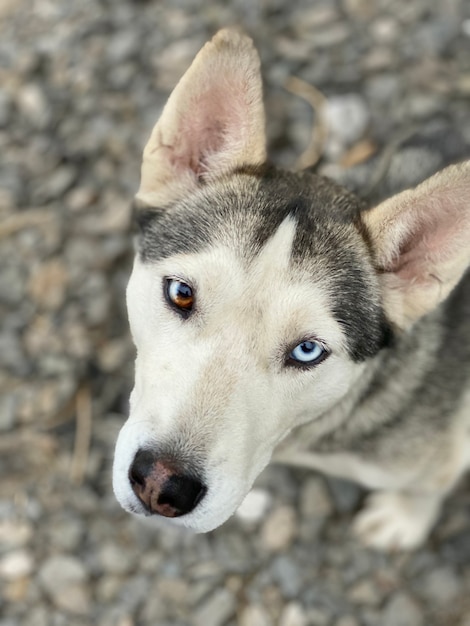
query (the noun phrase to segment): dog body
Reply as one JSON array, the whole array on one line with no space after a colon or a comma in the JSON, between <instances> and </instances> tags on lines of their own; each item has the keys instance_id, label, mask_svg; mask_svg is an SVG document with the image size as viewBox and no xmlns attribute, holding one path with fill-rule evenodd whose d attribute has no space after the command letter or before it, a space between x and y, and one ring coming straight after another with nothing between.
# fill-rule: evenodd
<instances>
[{"instance_id":1,"label":"dog body","mask_svg":"<svg viewBox=\"0 0 470 626\"><path fill-rule=\"evenodd\" d=\"M470 462L470 251L470 163L449 167L417 187L367 210L355 196L335 183L312 173L285 173L267 165L259 59L248 37L222 30L201 52L173 92L145 149L141 184L136 203L139 225L138 248L127 296L130 324L137 350L135 386L131 396L130 415L117 441L113 477L116 496L125 509L143 515L157 514L201 533L222 524L236 509L270 459L350 478L377 491L355 521L355 530L368 545L382 549L415 547L427 536L444 498Z\"/></svg>"}]
</instances>

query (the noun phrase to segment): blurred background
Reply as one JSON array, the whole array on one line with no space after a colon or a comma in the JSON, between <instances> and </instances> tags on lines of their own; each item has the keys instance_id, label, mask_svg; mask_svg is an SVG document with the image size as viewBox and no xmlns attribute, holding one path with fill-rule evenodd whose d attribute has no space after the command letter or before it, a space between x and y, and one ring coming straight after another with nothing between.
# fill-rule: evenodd
<instances>
[{"instance_id":1,"label":"blurred background","mask_svg":"<svg viewBox=\"0 0 470 626\"><path fill-rule=\"evenodd\" d=\"M272 626L470 626L470 495L468 481L450 498L443 519L424 548L410 555L385 556L365 550L350 536L350 521L365 495L354 484L272 466L261 475L250 508L211 534L197 536L142 524L118 508L110 487L113 444L126 416L134 356L126 321L124 293L133 254L129 204L138 185L141 150L169 93L202 44L222 26L239 24L253 36L262 58L272 161L290 168L305 149L315 127L318 168L370 198L405 187L413 176L424 177L450 161L470 155L470 4L464 0L233 0L217 3L194 0L0 0L0 626ZM283 86L294 75L317 88L313 108Z\"/></svg>"}]
</instances>

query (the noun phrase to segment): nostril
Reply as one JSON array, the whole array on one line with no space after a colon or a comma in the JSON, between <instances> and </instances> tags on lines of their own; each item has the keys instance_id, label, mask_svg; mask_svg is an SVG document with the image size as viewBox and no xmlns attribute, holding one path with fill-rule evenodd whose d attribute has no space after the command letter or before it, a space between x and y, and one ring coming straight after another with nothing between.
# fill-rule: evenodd
<instances>
[{"instance_id":1,"label":"nostril","mask_svg":"<svg viewBox=\"0 0 470 626\"><path fill-rule=\"evenodd\" d=\"M143 487L145 483L145 479L138 469L133 466L132 465L129 471L129 477L131 484L137 484L142 487Z\"/></svg>"},{"instance_id":2,"label":"nostril","mask_svg":"<svg viewBox=\"0 0 470 626\"><path fill-rule=\"evenodd\" d=\"M172 513L171 517L183 515L193 510L203 498L207 491L207 487L198 480L189 476L177 476L172 476L164 483L157 502L157 512L165 516L165 511L172 509Z\"/></svg>"},{"instance_id":3,"label":"nostril","mask_svg":"<svg viewBox=\"0 0 470 626\"><path fill-rule=\"evenodd\" d=\"M189 513L196 507L206 494L207 488L195 475L193 471L189 471L174 459L158 454L154 451L146 450L139 450L136 454L128 474L130 483L135 494L149 512L168 517L177 517Z\"/></svg>"},{"instance_id":4,"label":"nostril","mask_svg":"<svg viewBox=\"0 0 470 626\"><path fill-rule=\"evenodd\" d=\"M152 473L156 459L152 452L148 450L139 450L136 454L133 462L129 470L129 477L131 484L136 484L141 487L145 487L145 479Z\"/></svg>"}]
</instances>

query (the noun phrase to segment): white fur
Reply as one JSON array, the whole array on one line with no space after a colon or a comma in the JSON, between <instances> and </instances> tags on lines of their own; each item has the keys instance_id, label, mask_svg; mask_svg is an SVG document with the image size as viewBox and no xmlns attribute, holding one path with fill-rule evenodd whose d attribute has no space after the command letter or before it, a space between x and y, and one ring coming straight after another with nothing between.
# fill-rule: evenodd
<instances>
[{"instance_id":1,"label":"white fur","mask_svg":"<svg viewBox=\"0 0 470 626\"><path fill-rule=\"evenodd\" d=\"M223 523L241 503L259 473L269 461L275 447L293 428L325 412L347 392L356 368L346 354L342 329L331 314L327 293L310 279L293 275L288 265L295 228L295 222L287 218L250 267L223 245L194 255L180 255L155 264L145 264L136 258L127 293L130 324L137 351L135 386L131 396L130 415L118 438L114 471L114 487L117 498L125 509L144 512L128 481L128 470L139 447L187 438L179 444L196 454L204 449L204 473L209 491L194 511L173 521L199 532L207 531ZM165 276L176 276L196 283L200 319L181 320L164 302L162 283ZM307 334L314 334L326 342L332 354L320 367L306 371L284 367L285 352L293 342L302 340Z\"/></svg>"}]
</instances>

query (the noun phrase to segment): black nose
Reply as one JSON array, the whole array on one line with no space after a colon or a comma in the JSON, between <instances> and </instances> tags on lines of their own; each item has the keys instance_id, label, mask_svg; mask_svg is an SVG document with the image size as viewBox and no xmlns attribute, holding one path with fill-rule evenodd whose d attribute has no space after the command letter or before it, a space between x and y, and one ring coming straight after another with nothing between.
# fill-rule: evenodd
<instances>
[{"instance_id":1,"label":"black nose","mask_svg":"<svg viewBox=\"0 0 470 626\"><path fill-rule=\"evenodd\" d=\"M129 479L134 492L150 513L170 517L176 517L184 515L192 511L203 498L207 490L205 486L194 473L184 469L174 458L163 456L151 450L141 449L136 454L129 471Z\"/></svg>"}]
</instances>

